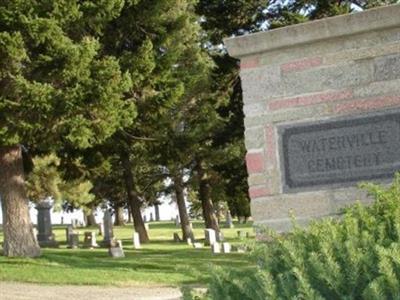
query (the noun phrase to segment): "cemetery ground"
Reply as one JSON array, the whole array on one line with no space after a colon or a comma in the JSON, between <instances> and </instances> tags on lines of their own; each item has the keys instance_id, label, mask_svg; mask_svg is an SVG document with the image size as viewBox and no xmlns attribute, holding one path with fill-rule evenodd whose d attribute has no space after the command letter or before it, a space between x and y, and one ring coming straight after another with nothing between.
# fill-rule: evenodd
<instances>
[{"instance_id":1,"label":"cemetery ground","mask_svg":"<svg viewBox=\"0 0 400 300\"><path fill-rule=\"evenodd\" d=\"M42 257L34 259L8 258L0 256L0 281L7 282L21 282L57 285L61 284L76 285L127 286L143 285L150 286L173 286L183 288L193 286L205 286L210 278L213 266L227 266L242 270L245 272L253 268L247 253L212 254L210 247L195 249L184 242L180 243L173 242L173 233L178 231L181 236L180 228L177 228L173 222L151 222L149 233L151 243L143 244L141 249L134 249L132 242L133 227L131 223L122 227L114 227L114 236L122 241L126 258L110 258L106 248L86 249L67 249L65 233L66 224L53 226L53 231L59 244L59 248L42 248ZM235 229L222 228L226 241L234 245L246 243L255 240L251 222L244 224L235 224ZM195 236L199 242L204 242L204 228L202 222L193 222ZM88 231L97 231L97 227L91 228L76 228L80 233L80 242L83 243L83 232ZM250 237L246 239L239 239L237 233L238 229L250 233ZM103 238L98 235L98 242ZM0 243L3 237L0 233Z\"/></svg>"}]
</instances>

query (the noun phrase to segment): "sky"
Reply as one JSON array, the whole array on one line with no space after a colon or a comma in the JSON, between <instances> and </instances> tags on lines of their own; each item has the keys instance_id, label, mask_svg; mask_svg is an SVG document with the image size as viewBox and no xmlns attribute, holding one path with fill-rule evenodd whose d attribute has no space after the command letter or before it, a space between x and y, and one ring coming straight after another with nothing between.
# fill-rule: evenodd
<instances>
[{"instance_id":1,"label":"sky","mask_svg":"<svg viewBox=\"0 0 400 300\"><path fill-rule=\"evenodd\" d=\"M84 221L82 210L76 210L72 213L60 212L55 212L52 210L51 216L52 224L71 224L72 219L77 219L79 223ZM167 198L160 199L163 205L160 205L160 220L168 220L175 219L176 215L178 215L178 211L177 207L175 203L170 204L171 199ZM32 203L30 203L30 214L31 220L33 224L37 224L37 211ZM155 217L154 207L149 207L144 209L142 215L147 217L145 218L150 221L150 215L152 212L154 219ZM95 213L96 222L101 222L103 217L103 212L101 209L97 209ZM2 216L1 205L0 208L0 224L2 224ZM125 215L126 219L129 217L126 210Z\"/></svg>"}]
</instances>

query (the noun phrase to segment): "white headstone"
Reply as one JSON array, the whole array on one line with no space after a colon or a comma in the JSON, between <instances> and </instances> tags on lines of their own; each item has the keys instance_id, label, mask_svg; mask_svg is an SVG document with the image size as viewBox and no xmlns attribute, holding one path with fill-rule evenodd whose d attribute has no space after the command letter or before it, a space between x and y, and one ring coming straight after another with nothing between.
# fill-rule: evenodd
<instances>
[{"instance_id":1,"label":"white headstone","mask_svg":"<svg viewBox=\"0 0 400 300\"><path fill-rule=\"evenodd\" d=\"M231 247L230 243L226 242L225 241L222 245L222 252L225 253L230 253L231 251Z\"/></svg>"},{"instance_id":2,"label":"white headstone","mask_svg":"<svg viewBox=\"0 0 400 300\"><path fill-rule=\"evenodd\" d=\"M125 257L125 256L122 245L122 241L120 240L112 240L110 244L109 253L110 256L114 258L121 258Z\"/></svg>"},{"instance_id":3,"label":"white headstone","mask_svg":"<svg viewBox=\"0 0 400 300\"><path fill-rule=\"evenodd\" d=\"M199 249L203 248L203 244L196 242L194 244L193 242L193 246L195 249Z\"/></svg>"},{"instance_id":4,"label":"white headstone","mask_svg":"<svg viewBox=\"0 0 400 300\"><path fill-rule=\"evenodd\" d=\"M146 231L149 231L149 223L144 223L144 228L145 226Z\"/></svg>"},{"instance_id":5,"label":"white headstone","mask_svg":"<svg viewBox=\"0 0 400 300\"><path fill-rule=\"evenodd\" d=\"M133 235L133 245L134 249L140 249L141 247L139 234L136 232L134 232Z\"/></svg>"},{"instance_id":6,"label":"white headstone","mask_svg":"<svg viewBox=\"0 0 400 300\"><path fill-rule=\"evenodd\" d=\"M99 247L98 246L96 239L96 233L94 232L84 232L84 247L91 248Z\"/></svg>"},{"instance_id":7,"label":"white headstone","mask_svg":"<svg viewBox=\"0 0 400 300\"><path fill-rule=\"evenodd\" d=\"M216 241L216 235L215 230L214 230L210 228L204 230L205 236L205 244L208 245L213 245Z\"/></svg>"},{"instance_id":8,"label":"white headstone","mask_svg":"<svg viewBox=\"0 0 400 300\"><path fill-rule=\"evenodd\" d=\"M213 254L221 253L221 247L220 243L216 242L215 243L211 245L211 249Z\"/></svg>"}]
</instances>

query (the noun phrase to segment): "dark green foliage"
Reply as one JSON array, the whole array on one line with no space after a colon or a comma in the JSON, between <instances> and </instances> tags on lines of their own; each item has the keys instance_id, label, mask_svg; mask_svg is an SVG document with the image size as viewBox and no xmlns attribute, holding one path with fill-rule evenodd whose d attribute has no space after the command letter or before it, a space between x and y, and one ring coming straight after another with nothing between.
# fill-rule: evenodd
<instances>
[{"instance_id":1,"label":"dark green foliage","mask_svg":"<svg viewBox=\"0 0 400 300\"><path fill-rule=\"evenodd\" d=\"M56 149L65 144L78 148L87 148L108 138L119 128L132 124L135 113L135 107L131 101L126 101L125 93L129 90L132 84L128 73L122 72L118 60L114 57L101 54L101 46L98 40L103 25L121 12L121 0L95 2L89 1L72 2L68 1L10 1L4 0L0 6L0 145L24 144L32 150L46 151Z\"/></svg>"},{"instance_id":2,"label":"dark green foliage","mask_svg":"<svg viewBox=\"0 0 400 300\"><path fill-rule=\"evenodd\" d=\"M258 266L256 271L245 276L241 272L222 270L218 271L210 287L209 295L211 299L236 299L240 300L275 299L399 299L400 295L400 174L398 174L391 186L386 188L372 184L363 185L376 200L369 208L359 204L349 207L341 219L330 219L315 222L306 230L295 228L293 232L286 236L280 236L272 233L271 241L257 246L252 255Z\"/></svg>"}]
</instances>

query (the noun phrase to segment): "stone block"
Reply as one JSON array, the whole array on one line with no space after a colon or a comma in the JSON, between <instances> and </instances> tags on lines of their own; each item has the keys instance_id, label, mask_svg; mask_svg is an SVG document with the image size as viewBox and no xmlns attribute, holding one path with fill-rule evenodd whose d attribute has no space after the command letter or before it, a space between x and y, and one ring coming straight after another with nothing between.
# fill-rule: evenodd
<instances>
[{"instance_id":1,"label":"stone block","mask_svg":"<svg viewBox=\"0 0 400 300\"><path fill-rule=\"evenodd\" d=\"M68 244L70 240L70 236L74 233L73 227L72 225L68 225L66 229L66 240L67 244Z\"/></svg>"},{"instance_id":2,"label":"stone block","mask_svg":"<svg viewBox=\"0 0 400 300\"><path fill-rule=\"evenodd\" d=\"M211 245L211 249L213 254L217 254L221 253L221 244L218 242L216 242Z\"/></svg>"},{"instance_id":3,"label":"stone block","mask_svg":"<svg viewBox=\"0 0 400 300\"><path fill-rule=\"evenodd\" d=\"M267 67L252 69L251 71L241 72L242 87L243 87L244 102L247 106L247 104L260 102L268 97L282 95L282 88L280 66L269 66Z\"/></svg>"},{"instance_id":4,"label":"stone block","mask_svg":"<svg viewBox=\"0 0 400 300\"><path fill-rule=\"evenodd\" d=\"M249 149L262 149L264 144L264 127L262 126L256 126L258 127L247 128L245 132L245 140L246 148ZM243 106L246 107L246 106L247 105Z\"/></svg>"},{"instance_id":5,"label":"stone block","mask_svg":"<svg viewBox=\"0 0 400 300\"><path fill-rule=\"evenodd\" d=\"M202 249L203 248L203 244L198 242L194 242L196 243L193 243L193 247L196 249Z\"/></svg>"},{"instance_id":6,"label":"stone block","mask_svg":"<svg viewBox=\"0 0 400 300\"><path fill-rule=\"evenodd\" d=\"M294 61L285 63L281 65L281 72L283 73L287 73L306 70L309 69L322 65L323 61L322 57L313 57L309 58L306 58L299 60Z\"/></svg>"},{"instance_id":7,"label":"stone block","mask_svg":"<svg viewBox=\"0 0 400 300\"><path fill-rule=\"evenodd\" d=\"M380 57L376 59L375 60L375 64L374 81L383 81L396 79L400 78L400 55L399 53L391 55Z\"/></svg>"},{"instance_id":8,"label":"stone block","mask_svg":"<svg viewBox=\"0 0 400 300\"><path fill-rule=\"evenodd\" d=\"M215 230L209 228L204 230L205 236L205 245L212 245L217 241L216 238L216 234Z\"/></svg>"},{"instance_id":9,"label":"stone block","mask_svg":"<svg viewBox=\"0 0 400 300\"><path fill-rule=\"evenodd\" d=\"M230 253L231 251L231 244L227 242L224 242L222 245L222 252L225 253Z\"/></svg>"},{"instance_id":10,"label":"stone block","mask_svg":"<svg viewBox=\"0 0 400 300\"><path fill-rule=\"evenodd\" d=\"M109 252L108 250L109 256L110 256L114 258L124 258L125 256L122 245L122 241L120 240L112 240L110 243Z\"/></svg>"},{"instance_id":11,"label":"stone block","mask_svg":"<svg viewBox=\"0 0 400 300\"><path fill-rule=\"evenodd\" d=\"M87 231L89 232L84 232L84 241L83 246L86 248L95 248L99 246L97 243L96 238L96 234L95 232Z\"/></svg>"},{"instance_id":12,"label":"stone block","mask_svg":"<svg viewBox=\"0 0 400 300\"><path fill-rule=\"evenodd\" d=\"M68 248L73 249L75 249L79 247L79 233L73 233L69 235L68 246Z\"/></svg>"}]
</instances>

